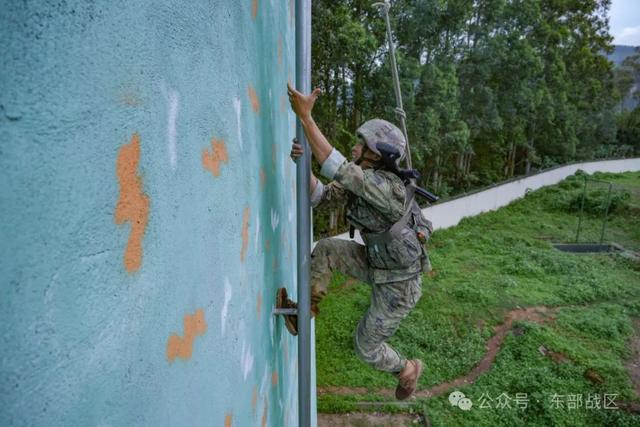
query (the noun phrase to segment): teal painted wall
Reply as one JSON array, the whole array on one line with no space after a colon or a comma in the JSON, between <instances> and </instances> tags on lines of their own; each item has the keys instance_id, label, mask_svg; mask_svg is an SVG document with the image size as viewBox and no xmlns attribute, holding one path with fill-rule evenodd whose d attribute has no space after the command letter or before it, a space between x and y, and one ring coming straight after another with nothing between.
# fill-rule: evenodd
<instances>
[{"instance_id":1,"label":"teal painted wall","mask_svg":"<svg viewBox=\"0 0 640 427\"><path fill-rule=\"evenodd\" d=\"M297 342L271 313L277 287L286 285L295 299L295 165L287 158L296 123L286 101L286 81L295 77L293 2L288 0L206 1L4 1L0 13L0 203L2 207L0 269L0 322L2 379L0 425L73 426L102 425L187 425L297 425Z\"/></svg>"}]
</instances>

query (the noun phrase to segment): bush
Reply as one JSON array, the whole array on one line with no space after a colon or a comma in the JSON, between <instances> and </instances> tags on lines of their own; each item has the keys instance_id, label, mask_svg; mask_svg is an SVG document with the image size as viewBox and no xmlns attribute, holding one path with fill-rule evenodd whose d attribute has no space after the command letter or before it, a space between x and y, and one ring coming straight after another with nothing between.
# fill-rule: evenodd
<instances>
[{"instance_id":1,"label":"bush","mask_svg":"<svg viewBox=\"0 0 640 427\"><path fill-rule=\"evenodd\" d=\"M612 213L629 208L627 201L630 197L630 193L625 190L612 190L610 197L608 189L600 188L590 190L588 189L584 197L584 204L583 206L584 212L592 214L603 214L607 209L607 200L609 203L608 213ZM576 212L580 211L583 200L583 191L573 191L567 201L565 211L572 212Z\"/></svg>"},{"instance_id":2,"label":"bush","mask_svg":"<svg viewBox=\"0 0 640 427\"><path fill-rule=\"evenodd\" d=\"M579 169L574 175L568 177L556 186L539 189L540 197L548 209L572 213L576 213L580 211L584 196L584 212L588 214L599 215L603 215L607 207L607 203L609 196L609 192L608 187L594 187L588 183L586 193L584 193L584 179L590 175ZM631 195L627 190L613 188L610 196L608 212L611 214L627 210L631 207L628 202ZM601 179L607 176L595 175L593 176Z\"/></svg>"}]
</instances>

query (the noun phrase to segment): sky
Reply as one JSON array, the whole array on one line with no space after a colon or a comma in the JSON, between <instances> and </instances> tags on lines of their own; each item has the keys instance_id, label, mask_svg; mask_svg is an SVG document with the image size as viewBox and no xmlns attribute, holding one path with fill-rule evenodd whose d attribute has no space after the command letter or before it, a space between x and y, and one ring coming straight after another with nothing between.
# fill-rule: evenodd
<instances>
[{"instance_id":1,"label":"sky","mask_svg":"<svg viewBox=\"0 0 640 427\"><path fill-rule=\"evenodd\" d=\"M613 0L609 14L610 20L610 33L614 38L614 44L623 45L640 46L640 0Z\"/></svg>"}]
</instances>

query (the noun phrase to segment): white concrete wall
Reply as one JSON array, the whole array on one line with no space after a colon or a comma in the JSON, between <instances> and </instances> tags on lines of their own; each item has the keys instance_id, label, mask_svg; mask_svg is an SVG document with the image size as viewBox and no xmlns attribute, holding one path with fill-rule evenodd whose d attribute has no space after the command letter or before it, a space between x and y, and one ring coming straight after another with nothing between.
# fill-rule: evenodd
<instances>
[{"instance_id":1,"label":"white concrete wall","mask_svg":"<svg viewBox=\"0 0 640 427\"><path fill-rule=\"evenodd\" d=\"M442 229L457 225L462 218L476 215L502 207L519 198L523 197L527 189L534 190L546 186L556 184L580 169L590 174L597 172L613 172L640 171L640 157L631 159L608 160L579 163L558 167L529 176L499 184L486 189L477 191L466 196L462 195L447 201L433 205L423 209L425 216L433 223L434 229ZM334 237L344 239L350 239L347 232ZM357 230L355 240L363 244Z\"/></svg>"}]
</instances>

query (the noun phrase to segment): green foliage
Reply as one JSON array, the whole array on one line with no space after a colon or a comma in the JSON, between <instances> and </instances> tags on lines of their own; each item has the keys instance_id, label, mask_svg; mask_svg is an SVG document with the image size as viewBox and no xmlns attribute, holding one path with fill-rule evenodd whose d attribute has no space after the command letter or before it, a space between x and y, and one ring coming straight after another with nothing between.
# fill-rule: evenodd
<instances>
[{"instance_id":1,"label":"green foliage","mask_svg":"<svg viewBox=\"0 0 640 427\"><path fill-rule=\"evenodd\" d=\"M629 202L631 195L627 189L614 187L609 195L608 185L594 185L588 180L586 193L584 190L585 183L583 174L577 173L568 177L558 185L541 189L535 197L543 200L546 206L550 209L554 209L571 213L579 213L582 207L584 213L603 216L608 207L609 214L622 210L628 210L630 207ZM607 178L605 177L600 178L601 181Z\"/></svg>"},{"instance_id":2,"label":"green foliage","mask_svg":"<svg viewBox=\"0 0 640 427\"><path fill-rule=\"evenodd\" d=\"M456 388L474 401L472 411L463 411L448 404L448 393L416 402L428 415L432 424L446 426L465 425L484 426L615 425L628 426L637 425L637 415L620 410L554 408L551 400L553 393L565 395L617 393L616 401L637 399L622 362L630 356L628 342L632 332L630 316L640 316L640 272L618 254L575 254L559 252L548 242L569 242L574 238L577 214L566 210L567 197L562 196L582 189L584 172L580 172L555 186L537 190L501 209L465 219L456 227L435 231L428 244L434 272L423 277L423 295L417 306L402 323L390 344L407 356L422 358L426 369L418 387L423 390L469 373L485 354L487 342L508 311L518 307L545 305L558 308L553 320L543 324L517 320L505 339L491 368L479 376L475 383ZM321 313L316 320L318 385L365 387L369 394L357 396L321 395L318 402L320 411L335 412L357 410L357 400L385 401L374 392L381 387L395 388L395 379L360 362L353 352L352 334L369 301L370 291L367 284L345 284L345 276L336 273L328 295L320 305ZM633 210L640 202L640 172L620 174L597 173L592 178L613 182L628 192L627 209L613 209L607 231L627 247L640 251L640 217ZM495 398L502 393L514 397L516 393L527 393L528 406L524 411L512 403L509 408L480 408L480 397L485 394ZM563 356L565 361L558 362L540 352L541 346ZM585 375L591 369L603 378L603 383L592 382ZM599 230L601 222L584 221L585 231Z\"/></svg>"},{"instance_id":3,"label":"green foliage","mask_svg":"<svg viewBox=\"0 0 640 427\"><path fill-rule=\"evenodd\" d=\"M621 115L616 121L614 113L638 61L628 60L624 68L628 72L614 72L611 64L602 53L612 49L607 23L610 0L567 1L530 0L394 0L391 9L399 71L414 166L423 174L422 185L441 195L452 195L514 176L575 160L632 155L639 152L638 113ZM396 121L393 85L389 63L384 19L369 0L319 0L313 2L312 83L324 91L314 111L320 127L331 141L345 154L349 153L355 129L365 120L378 117ZM315 227L324 235L328 225L320 220L329 216L322 212Z\"/></svg>"},{"instance_id":4,"label":"green foliage","mask_svg":"<svg viewBox=\"0 0 640 427\"><path fill-rule=\"evenodd\" d=\"M618 149L628 152L631 155L640 155L640 106L629 112L624 112L619 115L617 119L617 137Z\"/></svg>"}]
</instances>

